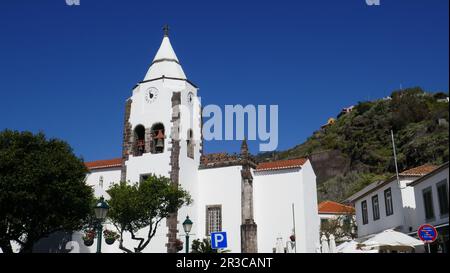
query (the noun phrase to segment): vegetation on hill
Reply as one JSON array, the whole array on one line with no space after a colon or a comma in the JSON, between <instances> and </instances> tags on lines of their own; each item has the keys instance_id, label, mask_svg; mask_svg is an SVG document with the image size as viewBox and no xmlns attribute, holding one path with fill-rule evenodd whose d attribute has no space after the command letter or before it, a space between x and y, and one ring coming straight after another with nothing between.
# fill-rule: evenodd
<instances>
[{"instance_id":1,"label":"vegetation on hill","mask_svg":"<svg viewBox=\"0 0 450 273\"><path fill-rule=\"evenodd\" d=\"M394 91L390 97L374 101L367 101L358 103L351 112L340 116L334 124L315 132L307 141L291 149L272 155L279 159L283 159L307 156L326 151L339 151L349 162L349 168L342 168L343 172L319 182L318 191L320 201L327 199L342 201L365 186L375 181L385 179L395 173L395 168L390 131L393 130L396 143L399 171L427 163L440 164L449 160L449 139L448 128L449 114L447 98L449 94L441 93L430 94L417 87L403 90ZM259 159L263 160L267 158L267 154L260 154Z\"/></svg>"}]
</instances>

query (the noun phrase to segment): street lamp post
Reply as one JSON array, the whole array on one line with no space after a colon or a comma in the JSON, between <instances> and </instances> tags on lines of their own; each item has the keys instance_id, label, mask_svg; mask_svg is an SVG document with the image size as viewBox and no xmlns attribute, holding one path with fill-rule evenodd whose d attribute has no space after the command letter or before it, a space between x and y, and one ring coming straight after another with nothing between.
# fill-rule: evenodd
<instances>
[{"instance_id":1,"label":"street lamp post","mask_svg":"<svg viewBox=\"0 0 450 273\"><path fill-rule=\"evenodd\" d=\"M101 253L102 233L102 224L106 217L107 213L109 209L109 205L107 204L102 196L99 201L94 208L95 215L97 220L97 233L98 231L97 240L97 253Z\"/></svg>"},{"instance_id":2,"label":"street lamp post","mask_svg":"<svg viewBox=\"0 0 450 273\"><path fill-rule=\"evenodd\" d=\"M186 234L186 253L189 253L189 234L191 230L193 223L189 218L189 216L187 216L185 220L182 225L183 225L183 228Z\"/></svg>"}]
</instances>

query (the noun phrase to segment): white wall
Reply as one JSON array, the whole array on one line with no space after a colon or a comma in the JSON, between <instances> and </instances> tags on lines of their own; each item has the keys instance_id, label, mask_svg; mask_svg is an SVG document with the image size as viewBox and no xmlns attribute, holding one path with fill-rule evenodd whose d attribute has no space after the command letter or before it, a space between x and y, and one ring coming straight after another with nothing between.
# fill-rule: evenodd
<instances>
[{"instance_id":1,"label":"white wall","mask_svg":"<svg viewBox=\"0 0 450 273\"><path fill-rule=\"evenodd\" d=\"M305 209L304 215L305 215L304 221L306 234L305 237L306 243L304 251L310 253L315 253L316 247L320 240L320 235L319 231L320 225L320 221L318 213L318 204L317 193L316 176L309 160L302 166L303 186L303 194L301 200L305 205L304 209Z\"/></svg>"},{"instance_id":2,"label":"white wall","mask_svg":"<svg viewBox=\"0 0 450 273\"><path fill-rule=\"evenodd\" d=\"M200 105L195 103L191 105L188 101L188 92L192 92L195 96L197 93L197 89L186 83L187 88L186 91L181 93L181 108L177 111L180 111L180 147L179 164L180 168L179 173L179 185L185 190L189 192L194 202L189 206L182 207L178 212L178 221L179 239L185 243L185 235L182 224L188 215L193 222L197 222L192 226L191 234L197 234L197 228L200 226L197 220L198 216L199 183L198 171L201 155L200 151L201 147L201 122ZM194 143L194 158L189 158L187 155L187 136L190 129L193 131ZM192 239L190 239L190 248L192 245ZM183 248L183 254L185 251Z\"/></svg>"},{"instance_id":3,"label":"white wall","mask_svg":"<svg viewBox=\"0 0 450 273\"><path fill-rule=\"evenodd\" d=\"M417 230L419 226L426 223L434 226L450 222L449 221L449 215L440 215L439 198L438 200L437 184L442 181L446 181L448 190L449 184L449 171L448 167L443 169L435 174L425 179L419 183L413 186L414 190L416 202L416 208L417 222L415 223L414 230ZM425 212L423 198L423 190L429 187L433 188L432 189L432 193L434 213L435 216L433 220L427 220L425 217Z\"/></svg>"},{"instance_id":4,"label":"white wall","mask_svg":"<svg viewBox=\"0 0 450 273\"><path fill-rule=\"evenodd\" d=\"M408 178L400 177L400 188L396 180L395 180L385 185L373 192L356 201L355 203L357 227L358 227L358 237L362 237L368 235L380 232L387 229L396 228L400 227L400 232L409 233L409 229L412 225L412 221L415 205L413 192L406 185L415 179L413 178ZM386 212L384 192L387 188L391 188L393 207L393 214L389 216L386 216ZM380 219L374 221L373 217L372 200L372 196L376 195L377 193L378 195ZM363 225L361 203L365 200L367 201L368 215L368 224Z\"/></svg>"},{"instance_id":5,"label":"white wall","mask_svg":"<svg viewBox=\"0 0 450 273\"><path fill-rule=\"evenodd\" d=\"M222 205L222 230L227 232L228 245L227 249L234 253L239 253L241 249L240 224L241 226L241 172L242 166L229 166L231 167L216 168L199 170L199 197L197 201L198 211L197 221L193 220L197 227L195 238L201 239L206 238L206 205Z\"/></svg>"},{"instance_id":6,"label":"white wall","mask_svg":"<svg viewBox=\"0 0 450 273\"><path fill-rule=\"evenodd\" d=\"M121 182L120 181L121 167L116 167L118 168L111 168L99 169L91 170L86 179L86 183L91 186L98 186L99 184L100 178L102 175L103 179L103 188L107 190L108 189L115 183Z\"/></svg>"},{"instance_id":7,"label":"white wall","mask_svg":"<svg viewBox=\"0 0 450 273\"><path fill-rule=\"evenodd\" d=\"M87 175L86 180L86 184L92 186L94 190L94 195L98 198L102 196L109 199L109 195L105 192L114 184L120 182L121 174L121 167L111 168L99 169L91 170L89 174ZM99 184L100 182L100 177L103 177L103 187Z\"/></svg>"},{"instance_id":8,"label":"white wall","mask_svg":"<svg viewBox=\"0 0 450 273\"><path fill-rule=\"evenodd\" d=\"M258 252L265 253L272 253L277 241L277 237L282 237L284 245L288 241L293 229L293 220L292 205L294 202L295 210L295 219L297 248L297 252L315 252L315 246L319 241L319 221L317 207L317 194L315 190L315 176L308 165L304 170L296 169L256 172L254 175L254 199L255 221L258 226Z\"/></svg>"}]
</instances>

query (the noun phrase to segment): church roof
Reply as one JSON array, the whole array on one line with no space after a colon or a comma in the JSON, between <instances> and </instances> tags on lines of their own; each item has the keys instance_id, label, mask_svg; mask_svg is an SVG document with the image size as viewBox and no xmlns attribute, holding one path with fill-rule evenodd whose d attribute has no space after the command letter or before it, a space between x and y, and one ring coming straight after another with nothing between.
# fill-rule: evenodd
<instances>
[{"instance_id":1,"label":"church roof","mask_svg":"<svg viewBox=\"0 0 450 273\"><path fill-rule=\"evenodd\" d=\"M85 162L85 166L90 170L100 169L111 168L115 168L120 167L122 162L122 158L114 158L116 159L102 160L95 161L89 162Z\"/></svg>"},{"instance_id":2,"label":"church roof","mask_svg":"<svg viewBox=\"0 0 450 273\"><path fill-rule=\"evenodd\" d=\"M256 169L256 171L260 171L277 170L285 169L298 168L302 166L306 163L308 159L306 158L297 158L299 159L294 159L282 160L267 162L259 163Z\"/></svg>"},{"instance_id":3,"label":"church roof","mask_svg":"<svg viewBox=\"0 0 450 273\"><path fill-rule=\"evenodd\" d=\"M155 56L151 65L144 79L144 81L152 80L164 77L169 78L174 78L186 80L187 79L185 74L174 51L167 33L166 33L163 38L161 45Z\"/></svg>"},{"instance_id":4,"label":"church roof","mask_svg":"<svg viewBox=\"0 0 450 273\"><path fill-rule=\"evenodd\" d=\"M318 213L321 214L337 214L354 213L355 211L354 207L349 206L335 202L331 201L323 201L325 202L321 202L318 206Z\"/></svg>"}]
</instances>

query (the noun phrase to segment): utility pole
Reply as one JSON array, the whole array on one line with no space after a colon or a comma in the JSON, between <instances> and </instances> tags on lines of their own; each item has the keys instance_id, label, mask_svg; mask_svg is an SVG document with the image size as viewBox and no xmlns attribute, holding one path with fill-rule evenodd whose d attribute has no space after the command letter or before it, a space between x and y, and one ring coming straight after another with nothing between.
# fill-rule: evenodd
<instances>
[{"instance_id":1,"label":"utility pole","mask_svg":"<svg viewBox=\"0 0 450 273\"><path fill-rule=\"evenodd\" d=\"M399 176L397 160L396 150L394 136L393 130L391 130L391 136L393 149L394 159L395 166L396 172L396 176L398 185L400 188L400 183Z\"/></svg>"},{"instance_id":2,"label":"utility pole","mask_svg":"<svg viewBox=\"0 0 450 273\"><path fill-rule=\"evenodd\" d=\"M297 246L298 238L296 236L295 219L295 212L294 203L292 203L293 225L293 230L295 241L294 248L294 252L297 253Z\"/></svg>"}]
</instances>

